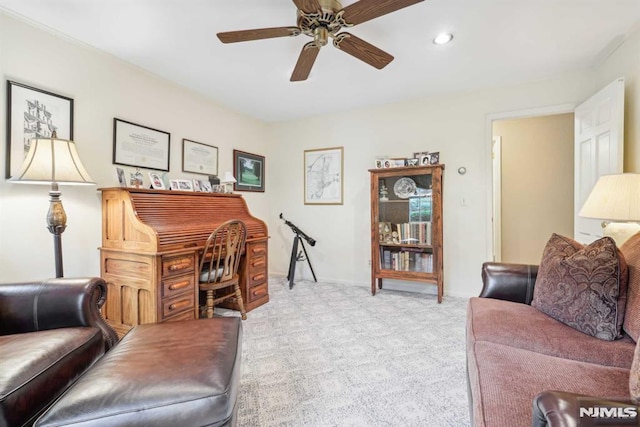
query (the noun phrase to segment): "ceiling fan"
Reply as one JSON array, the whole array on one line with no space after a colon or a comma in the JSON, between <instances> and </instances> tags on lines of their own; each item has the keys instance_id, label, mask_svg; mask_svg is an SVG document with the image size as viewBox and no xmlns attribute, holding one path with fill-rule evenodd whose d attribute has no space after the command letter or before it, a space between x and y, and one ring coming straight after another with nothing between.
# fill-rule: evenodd
<instances>
[{"instance_id":1,"label":"ceiling fan","mask_svg":"<svg viewBox=\"0 0 640 427\"><path fill-rule=\"evenodd\" d=\"M295 81L302 81L307 79L320 49L328 43L328 39L332 38L335 47L378 69L382 69L394 59L392 55L347 32L339 32L342 28L354 26L425 0L361 0L343 8L338 0L292 0L297 8L297 26L268 28L225 32L217 33L218 38L224 43L231 43L298 35L303 34L313 37L313 41L305 44L300 54L290 80Z\"/></svg>"}]
</instances>

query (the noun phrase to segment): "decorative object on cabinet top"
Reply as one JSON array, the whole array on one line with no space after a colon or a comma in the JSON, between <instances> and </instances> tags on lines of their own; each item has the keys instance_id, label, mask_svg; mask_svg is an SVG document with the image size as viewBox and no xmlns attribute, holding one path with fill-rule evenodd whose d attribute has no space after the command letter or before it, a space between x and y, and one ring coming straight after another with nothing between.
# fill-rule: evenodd
<instances>
[{"instance_id":1,"label":"decorative object on cabinet top","mask_svg":"<svg viewBox=\"0 0 640 427\"><path fill-rule=\"evenodd\" d=\"M394 185L394 192L398 197L402 199L406 199L415 194L416 190L416 184L414 180L410 178L406 177L401 177L403 178L398 179Z\"/></svg>"}]
</instances>

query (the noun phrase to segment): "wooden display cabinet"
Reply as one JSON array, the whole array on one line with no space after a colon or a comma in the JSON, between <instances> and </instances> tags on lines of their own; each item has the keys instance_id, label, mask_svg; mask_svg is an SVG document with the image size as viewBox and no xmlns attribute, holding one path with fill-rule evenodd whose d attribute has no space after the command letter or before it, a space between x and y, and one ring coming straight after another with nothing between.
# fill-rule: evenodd
<instances>
[{"instance_id":1,"label":"wooden display cabinet","mask_svg":"<svg viewBox=\"0 0 640 427\"><path fill-rule=\"evenodd\" d=\"M433 165L369 170L371 179L371 291L374 296L377 289L382 289L384 279L392 279L434 284L437 288L437 299L440 304L443 296L443 243L442 220L442 184L444 165Z\"/></svg>"}]
</instances>

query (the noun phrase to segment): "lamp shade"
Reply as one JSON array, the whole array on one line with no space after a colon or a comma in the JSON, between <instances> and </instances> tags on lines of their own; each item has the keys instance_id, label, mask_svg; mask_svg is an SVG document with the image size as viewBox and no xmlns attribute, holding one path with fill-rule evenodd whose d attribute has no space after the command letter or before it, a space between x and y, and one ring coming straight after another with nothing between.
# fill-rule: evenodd
<instances>
[{"instance_id":1,"label":"lamp shade","mask_svg":"<svg viewBox=\"0 0 640 427\"><path fill-rule=\"evenodd\" d=\"M221 180L222 183L235 183L237 182L231 172L227 171Z\"/></svg>"},{"instance_id":2,"label":"lamp shade","mask_svg":"<svg viewBox=\"0 0 640 427\"><path fill-rule=\"evenodd\" d=\"M19 171L9 181L25 183L46 184L56 183L63 184L95 184L82 164L78 155L75 143L71 141L54 138L40 138L31 140L30 148Z\"/></svg>"},{"instance_id":3,"label":"lamp shade","mask_svg":"<svg viewBox=\"0 0 640 427\"><path fill-rule=\"evenodd\" d=\"M640 221L640 174L630 173L607 175L601 176L595 185L579 213L581 217L593 218L614 221Z\"/></svg>"}]
</instances>

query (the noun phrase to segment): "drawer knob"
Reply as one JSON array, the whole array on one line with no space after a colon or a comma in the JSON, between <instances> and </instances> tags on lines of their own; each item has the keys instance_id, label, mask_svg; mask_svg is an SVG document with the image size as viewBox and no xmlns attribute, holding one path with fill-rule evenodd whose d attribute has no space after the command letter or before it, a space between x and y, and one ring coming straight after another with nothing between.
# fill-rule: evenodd
<instances>
[{"instance_id":1,"label":"drawer knob","mask_svg":"<svg viewBox=\"0 0 640 427\"><path fill-rule=\"evenodd\" d=\"M172 304L169 306L169 310L176 310L181 308L188 307L190 304L191 303L187 300L183 300Z\"/></svg>"},{"instance_id":2,"label":"drawer knob","mask_svg":"<svg viewBox=\"0 0 640 427\"><path fill-rule=\"evenodd\" d=\"M183 281L181 282L174 283L169 286L169 290L177 290L182 289L189 286L191 282L187 281Z\"/></svg>"},{"instance_id":3,"label":"drawer knob","mask_svg":"<svg viewBox=\"0 0 640 427\"><path fill-rule=\"evenodd\" d=\"M181 262L183 263L178 263L170 265L169 268L170 271L175 271L184 269L189 267L191 263L187 262Z\"/></svg>"},{"instance_id":4,"label":"drawer knob","mask_svg":"<svg viewBox=\"0 0 640 427\"><path fill-rule=\"evenodd\" d=\"M264 279L265 275L263 274L259 274L257 275L252 277L252 280L255 281L259 281Z\"/></svg>"}]
</instances>

